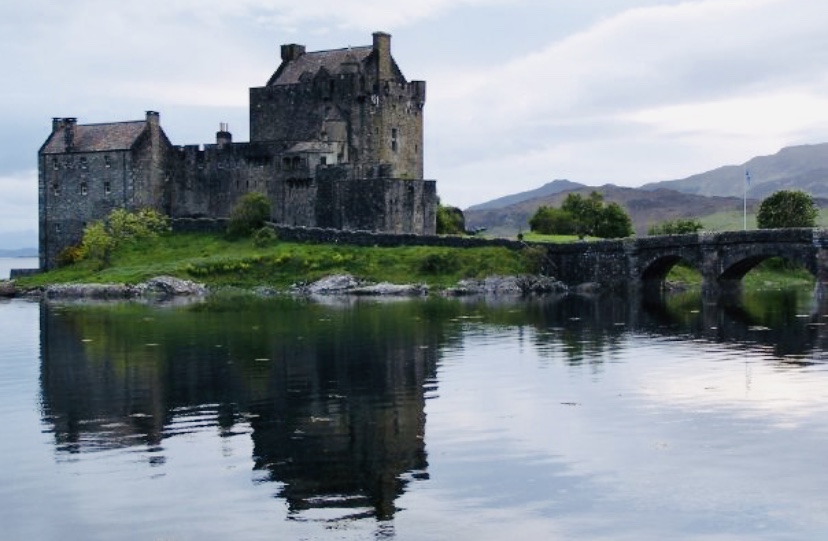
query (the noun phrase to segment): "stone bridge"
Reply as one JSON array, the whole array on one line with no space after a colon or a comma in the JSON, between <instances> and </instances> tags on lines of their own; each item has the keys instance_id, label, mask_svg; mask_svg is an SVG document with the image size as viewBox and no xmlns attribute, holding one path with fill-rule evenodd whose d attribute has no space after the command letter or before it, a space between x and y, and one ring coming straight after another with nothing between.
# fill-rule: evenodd
<instances>
[{"instance_id":1,"label":"stone bridge","mask_svg":"<svg viewBox=\"0 0 828 541\"><path fill-rule=\"evenodd\" d=\"M692 234L633 238L614 241L585 242L549 245L544 273L551 275L570 285L593 282L614 288L629 287L660 288L671 268L682 260L702 273L704 291L715 292L738 288L744 275L767 258L778 257L800 264L809 270L820 283L828 283L828 230L814 229L776 229L713 233L707 232Z\"/></svg>"}]
</instances>

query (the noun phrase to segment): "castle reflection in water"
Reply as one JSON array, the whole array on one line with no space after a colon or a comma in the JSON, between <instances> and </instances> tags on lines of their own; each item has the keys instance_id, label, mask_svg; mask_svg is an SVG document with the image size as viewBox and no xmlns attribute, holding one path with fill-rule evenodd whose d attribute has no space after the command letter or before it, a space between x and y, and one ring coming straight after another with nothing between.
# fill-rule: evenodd
<instances>
[{"instance_id":1,"label":"castle reflection in water","mask_svg":"<svg viewBox=\"0 0 828 541\"><path fill-rule=\"evenodd\" d=\"M252 439L254 467L262 478L279 484L277 496L285 499L292 512L329 507L386 520L395 515L395 501L411 478L426 478L425 397L434 380L441 334L417 323L402 302L400 318L389 318L386 311L360 310L359 306L336 310L285 303L279 306L253 306L231 315L219 310L180 309L152 310L135 304L92 307L41 305L43 416L52 425L59 456L128 447L150 450L150 466L163 466L165 439L191 431L216 430L228 437L247 432Z\"/></svg>"}]
</instances>

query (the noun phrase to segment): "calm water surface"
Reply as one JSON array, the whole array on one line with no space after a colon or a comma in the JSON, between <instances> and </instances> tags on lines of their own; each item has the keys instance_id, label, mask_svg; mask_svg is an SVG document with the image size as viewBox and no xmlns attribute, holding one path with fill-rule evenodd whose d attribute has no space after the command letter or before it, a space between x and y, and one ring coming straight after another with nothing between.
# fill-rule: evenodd
<instances>
[{"instance_id":1,"label":"calm water surface","mask_svg":"<svg viewBox=\"0 0 828 541\"><path fill-rule=\"evenodd\" d=\"M809 291L751 294L738 303L705 303L690 294L659 302L574 296L527 301L411 300L390 302L348 301L238 300L186 306L127 304L40 304L16 300L0 303L3 346L0 356L0 459L0 538L22 540L212 540L319 539L480 540L521 539L572 540L818 540L828 536L828 390L826 310L813 304Z\"/></svg>"},{"instance_id":2,"label":"calm water surface","mask_svg":"<svg viewBox=\"0 0 828 541\"><path fill-rule=\"evenodd\" d=\"M38 268L39 264L39 261L37 257L0 257L0 280L4 280L9 278L11 268L12 269L17 269Z\"/></svg>"}]
</instances>

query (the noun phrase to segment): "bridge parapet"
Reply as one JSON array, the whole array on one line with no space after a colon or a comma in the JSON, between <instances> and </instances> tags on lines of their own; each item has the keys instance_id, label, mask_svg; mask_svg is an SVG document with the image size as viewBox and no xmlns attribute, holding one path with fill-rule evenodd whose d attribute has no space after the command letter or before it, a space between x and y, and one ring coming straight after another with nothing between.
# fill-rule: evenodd
<instances>
[{"instance_id":1,"label":"bridge parapet","mask_svg":"<svg viewBox=\"0 0 828 541\"><path fill-rule=\"evenodd\" d=\"M610 287L660 287L669 271L682 260L701 272L705 290L716 291L739 286L744 275L764 260L777 256L803 265L821 282L828 283L828 230L816 229L777 229L725 232L702 232L691 234L633 238L615 241L584 242L548 245L549 273L565 283L572 285L588 282L595 282Z\"/></svg>"}]
</instances>

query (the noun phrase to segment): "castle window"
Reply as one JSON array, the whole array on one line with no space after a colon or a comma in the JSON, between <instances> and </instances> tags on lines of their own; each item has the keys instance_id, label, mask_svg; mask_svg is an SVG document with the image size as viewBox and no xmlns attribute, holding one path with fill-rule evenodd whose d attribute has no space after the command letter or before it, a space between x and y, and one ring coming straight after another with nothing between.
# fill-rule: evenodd
<instances>
[{"instance_id":1,"label":"castle window","mask_svg":"<svg viewBox=\"0 0 828 541\"><path fill-rule=\"evenodd\" d=\"M320 164L323 165L327 165L327 158L326 156L322 156L320 159Z\"/></svg>"},{"instance_id":2,"label":"castle window","mask_svg":"<svg viewBox=\"0 0 828 541\"><path fill-rule=\"evenodd\" d=\"M111 166L110 157L107 155L105 155L104 158L105 166L106 168L110 168Z\"/></svg>"},{"instance_id":3,"label":"castle window","mask_svg":"<svg viewBox=\"0 0 828 541\"><path fill-rule=\"evenodd\" d=\"M284 157L282 161L283 170L290 170L291 162L290 158L288 157Z\"/></svg>"},{"instance_id":4,"label":"castle window","mask_svg":"<svg viewBox=\"0 0 828 541\"><path fill-rule=\"evenodd\" d=\"M392 128L391 137L391 147L392 151L397 152L398 150L398 131L396 128Z\"/></svg>"},{"instance_id":5,"label":"castle window","mask_svg":"<svg viewBox=\"0 0 828 541\"><path fill-rule=\"evenodd\" d=\"M56 234L60 234L62 230L61 225L62 224L56 223L58 224L54 224L54 231Z\"/></svg>"},{"instance_id":6,"label":"castle window","mask_svg":"<svg viewBox=\"0 0 828 541\"><path fill-rule=\"evenodd\" d=\"M86 157L81 157L80 160L80 165L83 170L87 170L88 168L88 162Z\"/></svg>"},{"instance_id":7,"label":"castle window","mask_svg":"<svg viewBox=\"0 0 828 541\"><path fill-rule=\"evenodd\" d=\"M57 159L55 159L57 158L53 159L53 169L55 170L59 170L59 163Z\"/></svg>"},{"instance_id":8,"label":"castle window","mask_svg":"<svg viewBox=\"0 0 828 541\"><path fill-rule=\"evenodd\" d=\"M112 194L111 193L111 183L107 181L105 182L104 183L104 191L106 195Z\"/></svg>"},{"instance_id":9,"label":"castle window","mask_svg":"<svg viewBox=\"0 0 828 541\"><path fill-rule=\"evenodd\" d=\"M86 196L88 193L88 187L86 182L82 182L80 185L80 191L81 195Z\"/></svg>"},{"instance_id":10,"label":"castle window","mask_svg":"<svg viewBox=\"0 0 828 541\"><path fill-rule=\"evenodd\" d=\"M60 194L60 188L58 183L53 183L52 185L53 193L55 196L59 196Z\"/></svg>"}]
</instances>

